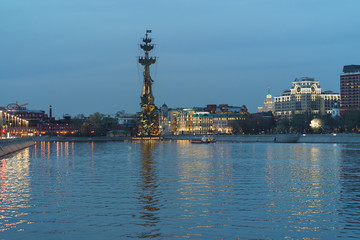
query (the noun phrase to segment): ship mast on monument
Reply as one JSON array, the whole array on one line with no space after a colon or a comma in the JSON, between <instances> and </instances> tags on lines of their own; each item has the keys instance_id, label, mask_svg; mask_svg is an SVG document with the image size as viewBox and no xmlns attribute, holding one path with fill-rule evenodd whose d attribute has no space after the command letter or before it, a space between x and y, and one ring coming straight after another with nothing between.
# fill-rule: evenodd
<instances>
[{"instance_id":1,"label":"ship mast on monument","mask_svg":"<svg viewBox=\"0 0 360 240\"><path fill-rule=\"evenodd\" d=\"M141 49L145 52L145 56L139 57L138 62L144 67L143 78L143 85L141 95L141 102L140 104L142 111L140 115L140 119L139 130L138 134L141 136L155 136L159 135L159 131L158 122L156 115L155 110L154 98L152 90L152 83L154 82L150 75L150 65L156 63L156 57L150 57L149 52L154 48L154 44L151 44L152 39L148 37L148 34L151 33L151 30L147 30L145 36L142 40L144 44L140 44Z\"/></svg>"}]
</instances>

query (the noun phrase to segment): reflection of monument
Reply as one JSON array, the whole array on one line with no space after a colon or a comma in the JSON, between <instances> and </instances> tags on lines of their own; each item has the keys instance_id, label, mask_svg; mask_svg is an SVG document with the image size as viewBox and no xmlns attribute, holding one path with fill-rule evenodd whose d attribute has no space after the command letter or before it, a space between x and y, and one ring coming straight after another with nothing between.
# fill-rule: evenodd
<instances>
[{"instance_id":1,"label":"reflection of monument","mask_svg":"<svg viewBox=\"0 0 360 240\"><path fill-rule=\"evenodd\" d=\"M155 47L151 44L152 39L148 37L148 33L152 30L147 30L145 38L142 39L145 44L140 44L141 49L145 51L145 57L139 57L139 63L144 66L143 81L143 86L141 94L141 103L140 103L142 110L140 117L139 134L141 136L152 136L159 135L157 118L155 112L154 97L152 91L152 85L153 81L150 75L150 65L156 63L156 57L149 57L149 52Z\"/></svg>"},{"instance_id":2,"label":"reflection of monument","mask_svg":"<svg viewBox=\"0 0 360 240\"><path fill-rule=\"evenodd\" d=\"M156 226L160 219L158 215L159 207L159 193L157 190L157 181L156 170L153 158L153 153L156 143L152 142L143 142L141 145L141 157L142 161L141 170L141 191L139 199L140 204L142 208L140 212L140 218L144 220L144 224L141 224L146 228L146 232L142 232L140 236L142 238L155 238L160 236L159 228Z\"/></svg>"}]
</instances>

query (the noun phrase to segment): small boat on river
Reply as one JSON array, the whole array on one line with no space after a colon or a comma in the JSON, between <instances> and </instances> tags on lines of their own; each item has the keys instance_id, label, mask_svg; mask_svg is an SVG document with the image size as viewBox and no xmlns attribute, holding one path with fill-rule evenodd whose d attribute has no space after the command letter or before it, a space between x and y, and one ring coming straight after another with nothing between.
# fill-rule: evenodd
<instances>
[{"instance_id":1,"label":"small boat on river","mask_svg":"<svg viewBox=\"0 0 360 240\"><path fill-rule=\"evenodd\" d=\"M203 136L201 139L191 139L191 143L200 144L205 144L214 143L217 141L214 138L210 137Z\"/></svg>"}]
</instances>

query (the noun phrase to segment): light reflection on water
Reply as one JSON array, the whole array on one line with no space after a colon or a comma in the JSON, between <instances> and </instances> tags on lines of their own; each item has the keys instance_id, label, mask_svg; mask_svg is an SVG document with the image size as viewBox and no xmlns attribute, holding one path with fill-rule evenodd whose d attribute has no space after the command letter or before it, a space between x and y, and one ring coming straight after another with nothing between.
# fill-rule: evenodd
<instances>
[{"instance_id":1,"label":"light reflection on water","mask_svg":"<svg viewBox=\"0 0 360 240\"><path fill-rule=\"evenodd\" d=\"M360 235L360 165L359 161L360 151L359 145L315 144L221 143L206 145L193 145L186 141L164 142L131 143L115 142L103 143L43 142L0 160L0 235L2 239L105 239L144 238L167 239L181 238L200 239L316 239L355 238Z\"/></svg>"},{"instance_id":2,"label":"light reflection on water","mask_svg":"<svg viewBox=\"0 0 360 240\"><path fill-rule=\"evenodd\" d=\"M26 209L30 207L29 203L31 192L29 169L30 164L29 149L27 149L0 160L0 233L16 229L16 231L22 231L21 225L25 223L31 223L25 217L28 213Z\"/></svg>"}]
</instances>

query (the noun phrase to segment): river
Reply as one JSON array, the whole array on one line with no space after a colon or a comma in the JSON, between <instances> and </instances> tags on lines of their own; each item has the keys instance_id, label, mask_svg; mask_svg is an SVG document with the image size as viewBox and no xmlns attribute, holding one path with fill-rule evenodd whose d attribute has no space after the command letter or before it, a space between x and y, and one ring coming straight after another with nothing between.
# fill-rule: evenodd
<instances>
[{"instance_id":1,"label":"river","mask_svg":"<svg viewBox=\"0 0 360 240\"><path fill-rule=\"evenodd\" d=\"M34 146L0 159L0 239L140 239L145 238L166 239L347 239L360 237L360 145L330 144L241 143L192 144L187 141L165 141L149 143L113 142L39 142Z\"/></svg>"}]
</instances>

